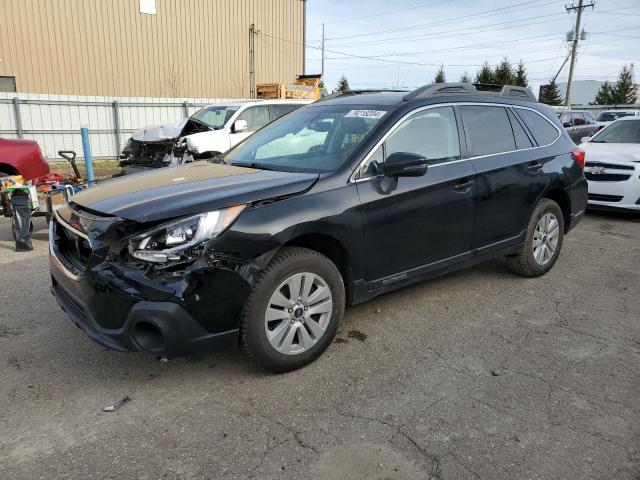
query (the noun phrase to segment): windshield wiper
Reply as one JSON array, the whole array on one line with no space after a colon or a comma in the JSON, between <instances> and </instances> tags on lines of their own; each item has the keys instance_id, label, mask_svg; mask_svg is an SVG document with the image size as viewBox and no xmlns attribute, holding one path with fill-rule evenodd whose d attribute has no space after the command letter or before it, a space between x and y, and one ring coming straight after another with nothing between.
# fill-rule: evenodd
<instances>
[{"instance_id":1,"label":"windshield wiper","mask_svg":"<svg viewBox=\"0 0 640 480\"><path fill-rule=\"evenodd\" d=\"M604 140L590 140L589 143L608 143Z\"/></svg>"},{"instance_id":2,"label":"windshield wiper","mask_svg":"<svg viewBox=\"0 0 640 480\"><path fill-rule=\"evenodd\" d=\"M251 168L255 168L265 170L278 171L278 169L273 167L273 166L257 162L241 162L235 163L233 162L229 164L231 165Z\"/></svg>"}]
</instances>

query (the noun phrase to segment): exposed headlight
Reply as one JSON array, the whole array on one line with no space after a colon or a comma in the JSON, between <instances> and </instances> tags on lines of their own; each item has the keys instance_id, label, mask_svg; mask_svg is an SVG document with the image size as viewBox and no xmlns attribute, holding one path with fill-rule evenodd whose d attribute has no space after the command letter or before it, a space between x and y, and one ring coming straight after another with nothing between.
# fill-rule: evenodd
<instances>
[{"instance_id":1,"label":"exposed headlight","mask_svg":"<svg viewBox=\"0 0 640 480\"><path fill-rule=\"evenodd\" d=\"M129 243L129 251L132 256L150 262L164 262L181 260L187 258L186 250L216 237L224 231L237 217L245 207L245 205L238 205L232 207L193 216L162 225L131 239Z\"/></svg>"}]
</instances>

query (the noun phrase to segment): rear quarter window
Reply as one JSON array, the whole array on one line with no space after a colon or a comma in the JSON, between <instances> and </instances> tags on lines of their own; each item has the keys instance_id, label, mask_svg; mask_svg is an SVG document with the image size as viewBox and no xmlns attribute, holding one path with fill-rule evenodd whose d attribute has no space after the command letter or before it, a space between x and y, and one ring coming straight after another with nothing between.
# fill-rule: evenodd
<instances>
[{"instance_id":1,"label":"rear quarter window","mask_svg":"<svg viewBox=\"0 0 640 480\"><path fill-rule=\"evenodd\" d=\"M533 136L538 146L543 146L551 144L559 137L559 133L556 127L553 125L541 115L531 110L520 108L515 108L516 113L523 121Z\"/></svg>"}]
</instances>

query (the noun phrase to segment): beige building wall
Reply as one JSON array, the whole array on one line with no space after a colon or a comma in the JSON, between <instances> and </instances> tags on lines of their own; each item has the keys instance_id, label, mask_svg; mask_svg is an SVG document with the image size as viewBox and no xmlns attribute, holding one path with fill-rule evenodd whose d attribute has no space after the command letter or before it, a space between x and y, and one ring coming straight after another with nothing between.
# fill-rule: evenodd
<instances>
[{"instance_id":1,"label":"beige building wall","mask_svg":"<svg viewBox=\"0 0 640 480\"><path fill-rule=\"evenodd\" d=\"M155 0L156 15L140 13L140 0L0 0L0 76L15 77L17 92L111 96L249 98L249 27L253 22L259 32L255 39L255 82L290 82L303 73L305 0Z\"/></svg>"}]
</instances>

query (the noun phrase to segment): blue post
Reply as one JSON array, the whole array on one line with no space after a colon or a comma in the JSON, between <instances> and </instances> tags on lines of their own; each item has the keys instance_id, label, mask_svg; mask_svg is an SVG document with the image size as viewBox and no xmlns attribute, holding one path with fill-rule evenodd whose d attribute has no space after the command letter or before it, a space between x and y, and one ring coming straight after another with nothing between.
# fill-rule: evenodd
<instances>
[{"instance_id":1,"label":"blue post","mask_svg":"<svg viewBox=\"0 0 640 480\"><path fill-rule=\"evenodd\" d=\"M94 176L92 158L88 129L85 127L81 127L81 132L83 148L85 164L86 172L86 180L88 184L94 181Z\"/></svg>"}]
</instances>

